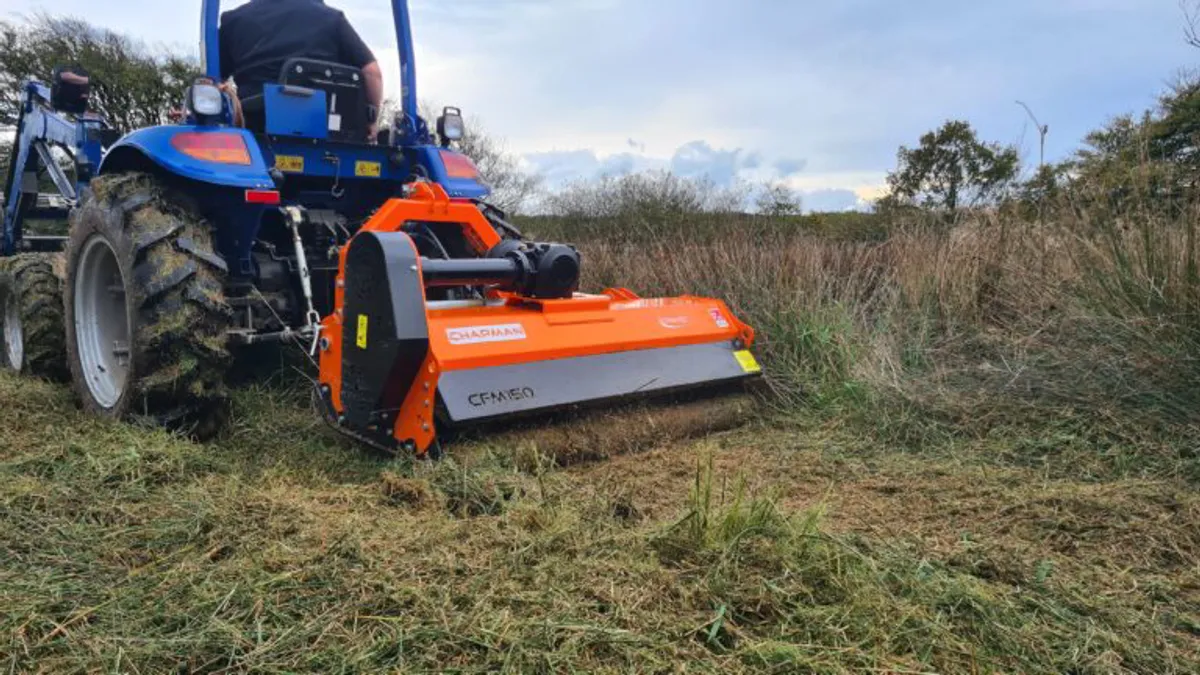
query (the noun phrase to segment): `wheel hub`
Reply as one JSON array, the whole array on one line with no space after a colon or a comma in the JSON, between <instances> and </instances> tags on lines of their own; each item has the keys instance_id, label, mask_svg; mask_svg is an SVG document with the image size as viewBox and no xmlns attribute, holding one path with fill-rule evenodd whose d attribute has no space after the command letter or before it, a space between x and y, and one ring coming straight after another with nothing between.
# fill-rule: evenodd
<instances>
[{"instance_id":1,"label":"wheel hub","mask_svg":"<svg viewBox=\"0 0 1200 675\"><path fill-rule=\"evenodd\" d=\"M19 372L23 366L24 349L23 340L23 330L21 318L20 305L16 293L8 292L4 299L4 336L5 352L8 368Z\"/></svg>"},{"instance_id":2,"label":"wheel hub","mask_svg":"<svg viewBox=\"0 0 1200 675\"><path fill-rule=\"evenodd\" d=\"M74 327L83 379L97 404L105 408L113 408L121 398L126 386L131 356L130 330L124 279L114 251L107 241L99 235L93 235L83 246L74 280Z\"/></svg>"}]
</instances>

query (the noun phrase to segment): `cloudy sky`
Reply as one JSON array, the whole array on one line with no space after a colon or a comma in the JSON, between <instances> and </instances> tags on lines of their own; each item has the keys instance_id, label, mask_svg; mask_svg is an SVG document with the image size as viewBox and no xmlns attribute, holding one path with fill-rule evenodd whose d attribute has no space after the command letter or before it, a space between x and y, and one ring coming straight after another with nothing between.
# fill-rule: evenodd
<instances>
[{"instance_id":1,"label":"cloudy sky","mask_svg":"<svg viewBox=\"0 0 1200 675\"><path fill-rule=\"evenodd\" d=\"M1037 132L1015 100L1025 100L1050 129L1047 152L1051 159L1068 155L1086 132L1118 114L1144 109L1176 73L1195 64L1200 52L1184 45L1179 0L595 0L410 0L416 33L418 82L421 99L464 107L553 187L583 177L665 167L685 175L707 175L715 181L780 179L803 191L809 209L845 209L877 194L898 148L949 117L970 120L986 139L1020 144L1029 162L1037 163ZM0 15L11 18L40 9L75 16L134 35L152 45L196 52L200 0L0 0ZM382 0L329 0L347 14L386 65L390 87L399 79L389 3Z\"/></svg>"}]
</instances>

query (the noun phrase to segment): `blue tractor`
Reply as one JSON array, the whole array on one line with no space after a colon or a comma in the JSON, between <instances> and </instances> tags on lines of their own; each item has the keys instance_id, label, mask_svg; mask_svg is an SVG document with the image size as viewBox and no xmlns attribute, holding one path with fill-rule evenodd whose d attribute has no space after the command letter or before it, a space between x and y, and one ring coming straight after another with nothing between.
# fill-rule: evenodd
<instances>
[{"instance_id":1,"label":"blue tractor","mask_svg":"<svg viewBox=\"0 0 1200 675\"><path fill-rule=\"evenodd\" d=\"M415 180L437 182L453 199L473 202L506 236L511 229L500 212L482 202L489 192L466 158L448 147L464 133L460 113L450 108L438 122L436 137L418 114L409 11L405 0L392 1L403 76L401 110L377 139L366 139L369 112L360 70L345 65L296 59L284 65L278 83L266 86L260 99L240 102L257 128L234 127L234 102L218 89L220 2L203 0L201 53L204 73L187 91L185 117L180 124L139 129L121 137L101 116L88 112L88 79L79 69L57 68L50 83L28 82L5 184L0 270L5 365L12 370L53 377L70 377L83 408L120 419L139 415L203 438L220 429L226 407L225 377L233 349L250 343L316 340L320 317L330 311L339 250L373 212ZM26 234L27 223L68 218L69 233L57 236ZM437 246L455 253L458 242L438 240Z\"/></svg>"},{"instance_id":2,"label":"blue tractor","mask_svg":"<svg viewBox=\"0 0 1200 675\"><path fill-rule=\"evenodd\" d=\"M6 183L0 269L4 364L13 371L69 378L83 409L116 419L140 418L205 439L220 430L228 415L226 380L236 350L262 343L300 343L319 364L316 401L332 426L361 442L390 452L437 453L441 431L597 402L731 388L756 379L762 370L749 350L755 333L718 300L693 297L641 299L626 288L579 294L580 256L571 246L527 241L486 198L489 191L471 160L451 147L464 133L460 111L447 107L433 133L418 113L409 12L405 0L392 0L403 76L401 110L374 139L366 138L375 113L367 109L362 71L342 64L295 59L283 64L278 80L253 99L237 102L219 88L218 2L202 0L204 71L187 90L182 123L119 134L88 108L88 77L79 69L57 68L50 83L27 84ZM66 235L27 235L26 224L67 217Z\"/></svg>"}]
</instances>

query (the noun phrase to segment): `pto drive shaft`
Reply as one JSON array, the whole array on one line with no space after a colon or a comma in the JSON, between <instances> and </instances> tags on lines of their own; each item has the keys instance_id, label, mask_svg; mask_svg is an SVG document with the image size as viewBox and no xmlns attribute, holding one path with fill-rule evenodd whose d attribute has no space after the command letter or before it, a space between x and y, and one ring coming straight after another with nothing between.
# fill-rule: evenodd
<instances>
[{"instance_id":1,"label":"pto drive shaft","mask_svg":"<svg viewBox=\"0 0 1200 675\"><path fill-rule=\"evenodd\" d=\"M428 288L438 288L464 286L492 286L528 297L543 299L570 298L578 288L580 275L580 256L572 247L558 244L532 244L510 241L499 245L484 259L437 259L421 258L424 285Z\"/></svg>"}]
</instances>

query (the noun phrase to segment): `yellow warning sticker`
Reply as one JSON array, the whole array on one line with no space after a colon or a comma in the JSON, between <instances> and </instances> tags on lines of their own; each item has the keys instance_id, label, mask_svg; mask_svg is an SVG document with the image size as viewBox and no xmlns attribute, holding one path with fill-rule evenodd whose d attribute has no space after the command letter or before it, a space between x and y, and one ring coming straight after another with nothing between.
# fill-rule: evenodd
<instances>
[{"instance_id":1,"label":"yellow warning sticker","mask_svg":"<svg viewBox=\"0 0 1200 675\"><path fill-rule=\"evenodd\" d=\"M362 314L358 316L357 329L357 336L356 343L358 348L362 349L366 349L368 345L368 337L369 319L367 315Z\"/></svg>"},{"instance_id":2,"label":"yellow warning sticker","mask_svg":"<svg viewBox=\"0 0 1200 675\"><path fill-rule=\"evenodd\" d=\"M356 162L355 175L359 177L373 177L377 178L381 176L381 164L377 162L361 161Z\"/></svg>"},{"instance_id":3,"label":"yellow warning sticker","mask_svg":"<svg viewBox=\"0 0 1200 675\"><path fill-rule=\"evenodd\" d=\"M746 373L751 374L762 373L761 367L752 353L747 350L742 350L734 353L734 355L739 364Z\"/></svg>"},{"instance_id":4,"label":"yellow warning sticker","mask_svg":"<svg viewBox=\"0 0 1200 675\"><path fill-rule=\"evenodd\" d=\"M276 168L282 172L297 173L304 173L305 161L303 156L296 156L278 155L276 158Z\"/></svg>"}]
</instances>

